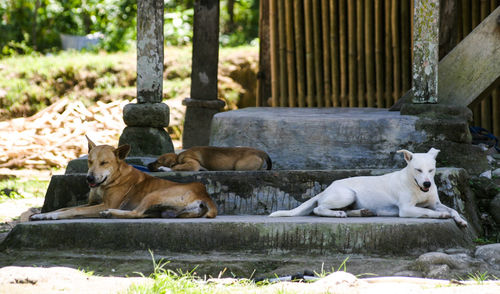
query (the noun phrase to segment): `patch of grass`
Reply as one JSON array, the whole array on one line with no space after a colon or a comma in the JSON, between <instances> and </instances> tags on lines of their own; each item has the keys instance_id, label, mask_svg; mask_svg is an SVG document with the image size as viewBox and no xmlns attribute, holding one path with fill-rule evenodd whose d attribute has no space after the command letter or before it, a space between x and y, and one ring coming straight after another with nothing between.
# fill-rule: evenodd
<instances>
[{"instance_id":1,"label":"patch of grass","mask_svg":"<svg viewBox=\"0 0 500 294\"><path fill-rule=\"evenodd\" d=\"M49 182L48 180L37 180L13 178L14 179L7 179L0 181L0 202L5 201L11 199L17 199L37 197L44 197L46 191L48 186Z\"/></svg>"},{"instance_id":2,"label":"patch of grass","mask_svg":"<svg viewBox=\"0 0 500 294\"><path fill-rule=\"evenodd\" d=\"M496 243L495 240L493 240L483 237L479 237L481 238L477 238L473 240L474 243L478 245L486 245Z\"/></svg>"},{"instance_id":3,"label":"patch of grass","mask_svg":"<svg viewBox=\"0 0 500 294\"><path fill-rule=\"evenodd\" d=\"M492 278L488 273L487 271L486 271L482 273L480 272L470 273L467 275L468 279L476 282L479 284L483 284L483 282L491 278Z\"/></svg>"}]
</instances>

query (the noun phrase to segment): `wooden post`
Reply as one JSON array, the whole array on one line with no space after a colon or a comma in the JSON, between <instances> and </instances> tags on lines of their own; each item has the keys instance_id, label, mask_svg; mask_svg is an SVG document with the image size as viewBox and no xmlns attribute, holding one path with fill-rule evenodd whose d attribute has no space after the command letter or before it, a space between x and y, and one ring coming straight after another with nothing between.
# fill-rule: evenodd
<instances>
[{"instance_id":1,"label":"wooden post","mask_svg":"<svg viewBox=\"0 0 500 294\"><path fill-rule=\"evenodd\" d=\"M400 32L400 3L399 5L400 0L392 0L391 15L391 25L392 41L393 63L393 102L397 101L401 96L401 51L400 47L401 43Z\"/></svg>"},{"instance_id":2,"label":"wooden post","mask_svg":"<svg viewBox=\"0 0 500 294\"><path fill-rule=\"evenodd\" d=\"M365 1L361 0L357 0L356 7L357 12L356 13L357 46L357 81L358 107L366 107L365 88L365 64L364 39L364 26L363 21L368 21L364 17Z\"/></svg>"},{"instance_id":3,"label":"wooden post","mask_svg":"<svg viewBox=\"0 0 500 294\"><path fill-rule=\"evenodd\" d=\"M256 106L270 106L271 104L272 91L271 86L271 69L270 46L270 33L269 10L269 1L260 1L259 13L259 38L260 42L259 47L259 71L257 77L257 89Z\"/></svg>"},{"instance_id":4,"label":"wooden post","mask_svg":"<svg viewBox=\"0 0 500 294\"><path fill-rule=\"evenodd\" d=\"M334 107L340 106L340 101L339 97L340 85L339 60L339 34L338 17L339 19L338 10L338 0L330 0L330 35L331 57L332 86L332 103Z\"/></svg>"},{"instance_id":5,"label":"wooden post","mask_svg":"<svg viewBox=\"0 0 500 294\"><path fill-rule=\"evenodd\" d=\"M366 93L367 107L376 107L375 86L375 78L374 74L375 64L374 60L375 56L374 51L374 13L375 13L373 0L367 0L365 8L365 48L366 66L365 70L366 74Z\"/></svg>"},{"instance_id":6,"label":"wooden post","mask_svg":"<svg viewBox=\"0 0 500 294\"><path fill-rule=\"evenodd\" d=\"M325 107L331 107L332 104L330 72L331 66L331 59L329 38L330 32L329 33L330 26L329 22L334 21L331 19L329 19L329 7L328 0L322 0L321 15L322 22L323 44L323 78Z\"/></svg>"},{"instance_id":7,"label":"wooden post","mask_svg":"<svg viewBox=\"0 0 500 294\"><path fill-rule=\"evenodd\" d=\"M191 97L184 100L183 103L186 107L186 111L183 135L183 148L189 148L195 146L204 146L209 144L210 128L213 116L223 108L225 104L223 100L218 100L217 81L218 68L219 30L219 0L196 0L194 5L193 46L192 61L191 84Z\"/></svg>"},{"instance_id":8,"label":"wooden post","mask_svg":"<svg viewBox=\"0 0 500 294\"><path fill-rule=\"evenodd\" d=\"M138 0L137 17L137 103L131 103L124 106L123 117L126 127L120 137L119 145L128 144L132 146L130 156L157 156L174 150L170 137L164 128L169 125L169 107L162 102L163 78L163 62L164 58L163 43L163 17L164 7L163 0Z\"/></svg>"},{"instance_id":9,"label":"wooden post","mask_svg":"<svg viewBox=\"0 0 500 294\"><path fill-rule=\"evenodd\" d=\"M293 14L293 3L290 1L285 1L286 28L286 51L287 63L288 85L288 107L295 107L297 103L296 94L296 83L295 58L295 54L293 22L294 21Z\"/></svg>"},{"instance_id":10,"label":"wooden post","mask_svg":"<svg viewBox=\"0 0 500 294\"><path fill-rule=\"evenodd\" d=\"M304 41L302 31L304 27L303 14L303 9L302 0L294 0L294 13L295 19L294 23L295 27L296 58L297 72L297 82L298 104L299 107L306 107L306 87L305 74L304 57L305 59L304 50Z\"/></svg>"},{"instance_id":11,"label":"wooden post","mask_svg":"<svg viewBox=\"0 0 500 294\"><path fill-rule=\"evenodd\" d=\"M385 103L386 107L392 106L393 102L392 88L393 84L393 62L392 43L391 20L392 4L392 0L386 0L385 3L385 23L384 21L385 27Z\"/></svg>"},{"instance_id":12,"label":"wooden post","mask_svg":"<svg viewBox=\"0 0 500 294\"><path fill-rule=\"evenodd\" d=\"M439 51L439 0L415 0L414 19L414 45L413 50L414 54L413 71L413 103L438 103L438 73Z\"/></svg>"},{"instance_id":13,"label":"wooden post","mask_svg":"<svg viewBox=\"0 0 500 294\"><path fill-rule=\"evenodd\" d=\"M346 16L347 12L345 0L339 0L339 29L340 59L340 97L341 107L348 107L349 103L347 95L348 89L347 74L348 76L347 63L347 41L346 30L347 32L346 23Z\"/></svg>"},{"instance_id":14,"label":"wooden post","mask_svg":"<svg viewBox=\"0 0 500 294\"><path fill-rule=\"evenodd\" d=\"M278 12L278 26L279 30L278 35L279 41L278 45L279 59L279 69L280 91L279 106L283 107L287 106L288 88L288 83L287 76L288 78L287 70L286 35L286 24L285 9L284 4L285 0L278 0L278 6L277 4Z\"/></svg>"},{"instance_id":15,"label":"wooden post","mask_svg":"<svg viewBox=\"0 0 500 294\"><path fill-rule=\"evenodd\" d=\"M349 107L357 107L357 94L356 96L357 88L357 76L356 72L357 68L356 61L356 56L357 52L356 47L356 33L355 29L356 25L356 8L355 6L356 4L354 0L347 0L348 20L348 64L349 94Z\"/></svg>"},{"instance_id":16,"label":"wooden post","mask_svg":"<svg viewBox=\"0 0 500 294\"><path fill-rule=\"evenodd\" d=\"M271 72L272 104L273 107L279 106L279 80L278 43L278 17L277 0L270 0L270 10L269 14L270 28L270 38Z\"/></svg>"},{"instance_id":17,"label":"wooden post","mask_svg":"<svg viewBox=\"0 0 500 294\"><path fill-rule=\"evenodd\" d=\"M383 26L383 9L382 0L375 0L375 62L376 72L375 76L376 82L376 99L378 108L384 108L384 98L383 100L384 91L383 56L383 40L382 36Z\"/></svg>"},{"instance_id":18,"label":"wooden post","mask_svg":"<svg viewBox=\"0 0 500 294\"><path fill-rule=\"evenodd\" d=\"M324 107L323 98L324 93L323 90L322 67L321 65L322 61L321 53L322 49L321 42L321 19L320 4L320 0L313 0L312 10L313 20L313 25L314 37L313 35L314 43L314 49L315 71L315 80L316 106L319 107Z\"/></svg>"},{"instance_id":19,"label":"wooden post","mask_svg":"<svg viewBox=\"0 0 500 294\"><path fill-rule=\"evenodd\" d=\"M315 84L314 77L314 71L315 63L314 59L313 36L312 11L312 5L311 0L305 0L304 3L305 36L306 38L306 70L307 92L307 107L314 107Z\"/></svg>"}]
</instances>

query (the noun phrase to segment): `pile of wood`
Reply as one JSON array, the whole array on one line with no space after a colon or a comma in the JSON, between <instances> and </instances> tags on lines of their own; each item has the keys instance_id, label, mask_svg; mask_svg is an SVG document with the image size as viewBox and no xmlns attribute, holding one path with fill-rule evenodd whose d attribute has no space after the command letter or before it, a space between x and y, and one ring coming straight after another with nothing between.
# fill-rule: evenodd
<instances>
[{"instance_id":1,"label":"pile of wood","mask_svg":"<svg viewBox=\"0 0 500 294\"><path fill-rule=\"evenodd\" d=\"M0 167L9 168L18 168L41 169L57 167L63 167L71 160L79 157L87 153L87 142L84 135L88 135L95 143L116 146L120 135L125 125L122 118L122 112L123 106L130 102L126 100L112 102L107 104L100 102L88 108L80 101L64 98L39 112L33 116L25 118L17 118L12 120L0 122Z\"/></svg>"}]
</instances>

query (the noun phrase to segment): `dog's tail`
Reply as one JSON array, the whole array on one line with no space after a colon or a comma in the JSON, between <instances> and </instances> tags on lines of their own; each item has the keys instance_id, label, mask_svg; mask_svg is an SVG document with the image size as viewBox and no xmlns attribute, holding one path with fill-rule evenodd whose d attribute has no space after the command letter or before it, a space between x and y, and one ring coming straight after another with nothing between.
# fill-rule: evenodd
<instances>
[{"instance_id":1,"label":"dog's tail","mask_svg":"<svg viewBox=\"0 0 500 294\"><path fill-rule=\"evenodd\" d=\"M265 159L266 165L266 170L271 170L272 168L272 161L270 157L266 152L262 152L261 155L261 157L264 161Z\"/></svg>"},{"instance_id":2,"label":"dog's tail","mask_svg":"<svg viewBox=\"0 0 500 294\"><path fill-rule=\"evenodd\" d=\"M294 209L290 210L283 210L274 212L269 215L271 217L279 217L296 216L300 216L309 215L317 205L318 198L320 197L321 193L314 197L301 204L301 205Z\"/></svg>"},{"instance_id":3,"label":"dog's tail","mask_svg":"<svg viewBox=\"0 0 500 294\"><path fill-rule=\"evenodd\" d=\"M205 213L205 217L210 218L214 218L217 216L218 210L217 212L217 207L211 198L209 197L210 198L206 201L205 202L208 208L208 210L206 214Z\"/></svg>"}]
</instances>

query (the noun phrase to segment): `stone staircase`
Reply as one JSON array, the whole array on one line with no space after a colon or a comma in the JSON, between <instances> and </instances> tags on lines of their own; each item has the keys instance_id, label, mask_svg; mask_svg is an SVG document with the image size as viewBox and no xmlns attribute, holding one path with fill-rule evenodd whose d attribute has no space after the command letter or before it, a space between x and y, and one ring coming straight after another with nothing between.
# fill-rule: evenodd
<instances>
[{"instance_id":1,"label":"stone staircase","mask_svg":"<svg viewBox=\"0 0 500 294\"><path fill-rule=\"evenodd\" d=\"M383 174L403 165L403 159L394 152L401 148L426 148L430 145L465 144L445 141L451 137L443 136L439 137L420 126L425 125L420 117L378 110L272 109L242 109L216 115L212 127L211 146L254 146L268 151L277 170L245 172L172 172L152 173L156 176L179 182L199 181L205 184L209 193L217 203L220 215L214 219L146 219L132 220L90 219L30 222L17 225L0 246L0 266L13 264L62 265L97 268L101 273L109 273L109 267L121 274L129 274L134 271L151 271L151 257L147 250L153 251L155 258L164 258L172 262L169 267L190 270L199 264L198 272L215 275L226 267L236 275L248 277L253 271L260 275L284 274L307 268L319 271L323 263L335 268L348 258L349 271L355 273L399 274L407 270L410 260L422 253L434 251L466 252L474 247L473 241L481 231L475 200L469 188L467 171L459 167L438 168L436 178L441 201L466 217L470 225L467 229L461 229L451 220L370 217L341 219L316 217L268 218L267 214L280 209L291 209L323 190L334 180L354 176ZM46 195L43 211L86 203L88 189L85 180L85 158L69 163L66 175L53 176ZM146 165L151 158L131 158L129 162ZM454 120L442 129L463 127Z\"/></svg>"}]
</instances>

